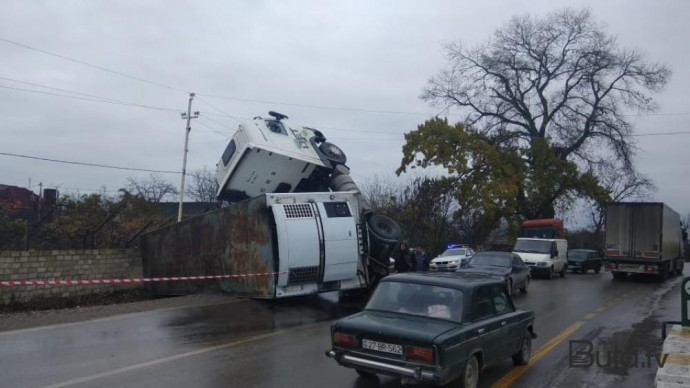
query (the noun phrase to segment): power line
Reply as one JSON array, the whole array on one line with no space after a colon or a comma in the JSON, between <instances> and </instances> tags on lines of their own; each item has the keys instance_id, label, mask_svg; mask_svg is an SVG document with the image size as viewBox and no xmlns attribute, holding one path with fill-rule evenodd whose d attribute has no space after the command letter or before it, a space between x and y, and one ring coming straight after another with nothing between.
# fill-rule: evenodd
<instances>
[{"instance_id":1,"label":"power line","mask_svg":"<svg viewBox=\"0 0 690 388\"><path fill-rule=\"evenodd\" d=\"M185 90L153 81L143 78L127 74L101 66L92 64L87 62L65 56L29 46L30 45L23 44L0 37L0 41L17 46L33 51L55 57L68 61L76 63L93 68L104 71L124 77L153 85L180 92L187 93L190 93Z\"/></svg>"},{"instance_id":2,"label":"power line","mask_svg":"<svg viewBox=\"0 0 690 388\"><path fill-rule=\"evenodd\" d=\"M160 173L181 174L177 171L159 170L139 168L116 166L99 164L82 162L71 161L56 159L25 155L12 153L0 152L0 155L22 158L24 158L45 161L51 162L86 166L112 169L132 171L140 171L147 172Z\"/></svg>"},{"instance_id":3,"label":"power line","mask_svg":"<svg viewBox=\"0 0 690 388\"><path fill-rule=\"evenodd\" d=\"M656 133L638 134L633 134L632 136L636 137L653 136L677 135L683 135L690 134L690 131L681 131L677 132L660 132Z\"/></svg>"},{"instance_id":4,"label":"power line","mask_svg":"<svg viewBox=\"0 0 690 388\"><path fill-rule=\"evenodd\" d=\"M198 97L199 100L213 109L227 117L232 119L238 122L239 123L241 123L241 121L237 118L228 114L224 111L202 98L200 97Z\"/></svg>"},{"instance_id":5,"label":"power line","mask_svg":"<svg viewBox=\"0 0 690 388\"><path fill-rule=\"evenodd\" d=\"M206 97L236 101L266 104L270 104L317 109L349 111L369 113L390 114L437 116L437 114L422 112L398 111L394 110L381 110L350 107L344 107L283 102L225 96L210 94L202 94ZM36 52L55 57L68 61L110 73L156 86L175 91L190 94L186 90L122 72L59 54L40 49L21 43L0 37L0 41ZM690 115L690 113L656 113L634 114L622 115L639 117L652 116L681 116ZM223 115L233 118L232 116L225 114ZM451 116L460 114L447 114Z\"/></svg>"},{"instance_id":6,"label":"power line","mask_svg":"<svg viewBox=\"0 0 690 388\"><path fill-rule=\"evenodd\" d=\"M70 95L47 92L43 91L12 87L8 86L0 85L0 88L18 91L40 94L59 97L75 99L103 103L135 107L143 108L162 111L179 112L179 110L170 108L159 107L147 105L109 99L98 97L98 99L93 98L81 97L74 95ZM75 91L70 93L76 93Z\"/></svg>"},{"instance_id":7,"label":"power line","mask_svg":"<svg viewBox=\"0 0 690 388\"><path fill-rule=\"evenodd\" d=\"M200 120L197 120L197 124L199 124L204 127L208 129L209 130L203 131L205 130L196 129L193 131L200 132L212 133L217 134L223 136L227 138L232 136L232 134L226 132L222 132L217 130L206 124Z\"/></svg>"}]
</instances>

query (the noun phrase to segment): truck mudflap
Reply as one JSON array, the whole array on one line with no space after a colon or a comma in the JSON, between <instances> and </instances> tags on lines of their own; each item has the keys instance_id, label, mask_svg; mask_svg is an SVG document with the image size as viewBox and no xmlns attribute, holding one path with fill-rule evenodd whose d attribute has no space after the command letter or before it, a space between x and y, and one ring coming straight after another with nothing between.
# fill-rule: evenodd
<instances>
[{"instance_id":1,"label":"truck mudflap","mask_svg":"<svg viewBox=\"0 0 690 388\"><path fill-rule=\"evenodd\" d=\"M209 275L251 275L235 278L215 280L163 282L146 284L146 290L155 295L181 295L195 293L203 289L215 289L224 291L234 295L256 298L275 298L276 275L253 275L258 274L275 273L276 244L272 230L272 220L267 209L265 195L236 203L230 206L203 214L143 235L140 242L140 248L143 260L144 277L163 277Z\"/></svg>"}]
</instances>

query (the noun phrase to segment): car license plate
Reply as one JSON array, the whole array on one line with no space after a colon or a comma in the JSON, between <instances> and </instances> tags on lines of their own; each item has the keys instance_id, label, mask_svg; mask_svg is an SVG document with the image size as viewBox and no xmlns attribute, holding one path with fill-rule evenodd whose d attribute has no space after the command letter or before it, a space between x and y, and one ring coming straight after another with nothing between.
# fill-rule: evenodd
<instances>
[{"instance_id":1,"label":"car license plate","mask_svg":"<svg viewBox=\"0 0 690 388\"><path fill-rule=\"evenodd\" d=\"M384 343L380 342L363 339L362 343L362 347L365 349L394 354L402 355L402 345Z\"/></svg>"}]
</instances>

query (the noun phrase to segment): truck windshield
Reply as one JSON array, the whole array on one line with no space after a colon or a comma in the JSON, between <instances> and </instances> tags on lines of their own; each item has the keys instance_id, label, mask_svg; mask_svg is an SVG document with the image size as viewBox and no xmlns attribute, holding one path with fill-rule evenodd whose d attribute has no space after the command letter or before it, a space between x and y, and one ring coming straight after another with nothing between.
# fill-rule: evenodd
<instances>
[{"instance_id":1,"label":"truck windshield","mask_svg":"<svg viewBox=\"0 0 690 388\"><path fill-rule=\"evenodd\" d=\"M521 237L532 238L552 238L556 237L556 230L551 226L540 226L536 227L523 227Z\"/></svg>"},{"instance_id":2,"label":"truck windshield","mask_svg":"<svg viewBox=\"0 0 690 388\"><path fill-rule=\"evenodd\" d=\"M547 240L522 240L518 239L516 243L513 250L514 252L537 253L551 253L551 248L552 242Z\"/></svg>"},{"instance_id":3,"label":"truck windshield","mask_svg":"<svg viewBox=\"0 0 690 388\"><path fill-rule=\"evenodd\" d=\"M403 282L380 282L365 309L372 310L403 313L449 320L458 322L462 321L463 292L459 290L443 287Z\"/></svg>"}]
</instances>

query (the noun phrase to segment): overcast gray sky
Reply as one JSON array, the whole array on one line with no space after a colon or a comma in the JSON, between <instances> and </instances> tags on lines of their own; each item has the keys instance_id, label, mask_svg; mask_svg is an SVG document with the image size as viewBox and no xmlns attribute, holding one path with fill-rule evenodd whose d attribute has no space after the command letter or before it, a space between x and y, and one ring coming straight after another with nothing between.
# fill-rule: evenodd
<instances>
[{"instance_id":1,"label":"overcast gray sky","mask_svg":"<svg viewBox=\"0 0 690 388\"><path fill-rule=\"evenodd\" d=\"M5 1L0 16L0 38L179 89L170 89L128 78L0 41L0 151L51 158L160 170L181 170L184 126L179 113L185 110L188 98L184 91L198 93L193 109L202 111L200 119L193 121L188 168L214 167L238 122L231 117L250 118L274 109L301 123L316 126L347 153L353 174L360 180L376 174L392 175L400 163L403 135L437 112L417 97L428 79L445 64L441 44L455 40L470 45L483 41L513 15L527 13L541 15L563 6L586 7L619 38L621 46L640 49L650 61L668 63L674 74L668 87L657 96L661 115L632 118L636 134L688 131L690 76L687 20L690 2L665 0L631 1L265 1ZM29 185L60 186L62 191L96 192L103 186L112 191L125 185L127 176L144 176L148 173L101 169L0 156L0 183L24 186ZM637 165L659 188L653 199L666 202L683 214L690 212L687 196L690 135L638 137ZM104 103L16 90L7 87L65 95L69 93L16 82L20 81L148 106L165 108L171 111ZM179 176L168 174L169 179L179 185Z\"/></svg>"}]
</instances>

